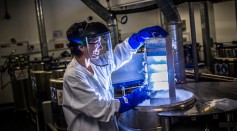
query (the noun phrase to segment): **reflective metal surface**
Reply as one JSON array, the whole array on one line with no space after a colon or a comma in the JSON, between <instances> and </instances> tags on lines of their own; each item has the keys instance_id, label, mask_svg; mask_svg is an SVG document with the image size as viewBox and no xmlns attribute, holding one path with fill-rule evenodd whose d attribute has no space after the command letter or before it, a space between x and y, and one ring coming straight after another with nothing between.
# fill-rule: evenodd
<instances>
[{"instance_id":1,"label":"reflective metal surface","mask_svg":"<svg viewBox=\"0 0 237 131\"><path fill-rule=\"evenodd\" d=\"M39 109L41 109L42 105L42 102L48 100L50 100L51 93L50 95L49 79L52 77L52 72L50 71L32 71L30 72L32 88L33 92L33 106L35 106Z\"/></svg>"},{"instance_id":2,"label":"reflective metal surface","mask_svg":"<svg viewBox=\"0 0 237 131\"><path fill-rule=\"evenodd\" d=\"M52 70L52 78L56 78L55 79L59 78L63 78L63 77L65 70L66 69L60 69L56 70Z\"/></svg>"},{"instance_id":3,"label":"reflective metal surface","mask_svg":"<svg viewBox=\"0 0 237 131\"><path fill-rule=\"evenodd\" d=\"M173 98L169 97L169 92L168 90L164 90L158 91L151 93L151 99L145 101L137 106L135 109L144 112L142 111L149 112L158 112L171 110L183 108L190 105L194 103L195 101L193 93L186 91L182 89L176 89L176 98Z\"/></svg>"},{"instance_id":4,"label":"reflective metal surface","mask_svg":"<svg viewBox=\"0 0 237 131\"><path fill-rule=\"evenodd\" d=\"M201 82L199 83L191 83L178 85L177 89L178 88L181 88L189 91L193 93L197 101L191 109L183 110L175 110L171 111L161 112L157 115L162 116L197 116L214 114L218 113L222 113L230 111L233 111L231 110L226 110L224 111L213 107L207 104L206 103L206 102L211 101L218 99L226 98L234 100L237 100L237 87L236 89L237 82Z\"/></svg>"},{"instance_id":5,"label":"reflective metal surface","mask_svg":"<svg viewBox=\"0 0 237 131\"><path fill-rule=\"evenodd\" d=\"M53 119L53 123L56 129L63 131L66 131L67 127L67 126L64 115L62 107L63 97L63 79L61 78L59 79L50 79L51 98L51 103Z\"/></svg>"},{"instance_id":6,"label":"reflective metal surface","mask_svg":"<svg viewBox=\"0 0 237 131\"><path fill-rule=\"evenodd\" d=\"M45 63L40 61L35 61L37 62L32 61L31 63L30 61L30 66L31 70L42 70L43 72L44 68Z\"/></svg>"},{"instance_id":7,"label":"reflective metal surface","mask_svg":"<svg viewBox=\"0 0 237 131\"><path fill-rule=\"evenodd\" d=\"M118 122L118 123L120 130L125 131L139 130L142 131L160 131L161 129L161 124L159 116L158 118L158 113L162 111L167 111L177 109L189 108L195 101L193 94L191 92L183 90L184 89L176 89L176 98L172 100L169 96L169 92L168 90L164 91L165 90L161 91L153 92L151 95L151 99L145 101L139 105L134 109L119 115Z\"/></svg>"}]
</instances>

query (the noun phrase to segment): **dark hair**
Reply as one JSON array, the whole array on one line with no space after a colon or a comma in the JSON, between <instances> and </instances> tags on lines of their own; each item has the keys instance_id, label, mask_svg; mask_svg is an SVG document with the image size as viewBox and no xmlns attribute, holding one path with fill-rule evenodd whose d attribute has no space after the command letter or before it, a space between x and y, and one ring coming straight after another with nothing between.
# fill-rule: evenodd
<instances>
[{"instance_id":1,"label":"dark hair","mask_svg":"<svg viewBox=\"0 0 237 131\"><path fill-rule=\"evenodd\" d=\"M103 24L99 22L94 22L88 23L84 21L85 22L75 23L69 27L66 33L67 37L70 42L73 42L81 45L85 45L86 44L85 39L85 37L91 37L104 34L110 32L108 28Z\"/></svg>"},{"instance_id":2,"label":"dark hair","mask_svg":"<svg viewBox=\"0 0 237 131\"><path fill-rule=\"evenodd\" d=\"M69 44L67 44L68 48L71 50L71 54L77 56L77 57L81 57L83 54L83 53L79 48L79 46L86 46L86 42L85 38L99 35L104 34L110 32L108 28L103 24L99 22L95 22L87 23L86 21L82 21L84 22L75 23L70 26L67 31L66 34L69 41Z\"/></svg>"},{"instance_id":3,"label":"dark hair","mask_svg":"<svg viewBox=\"0 0 237 131\"><path fill-rule=\"evenodd\" d=\"M70 50L72 55L79 57L80 57L84 54L83 53L79 48L79 46L83 46L84 45L80 45L78 44L73 42L69 42L69 44L67 44L67 45Z\"/></svg>"}]
</instances>

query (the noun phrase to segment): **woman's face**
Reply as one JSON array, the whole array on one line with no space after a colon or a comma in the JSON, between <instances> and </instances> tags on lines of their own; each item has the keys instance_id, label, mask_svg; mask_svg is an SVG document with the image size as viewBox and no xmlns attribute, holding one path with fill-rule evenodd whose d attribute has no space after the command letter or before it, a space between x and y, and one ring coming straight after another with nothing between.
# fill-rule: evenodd
<instances>
[{"instance_id":1,"label":"woman's face","mask_svg":"<svg viewBox=\"0 0 237 131\"><path fill-rule=\"evenodd\" d=\"M103 48L102 44L101 43L101 37L97 37L93 38L89 41L87 42L89 43L88 46L89 46L88 49L89 52L88 52L90 56L91 59L98 59L100 54L100 50L104 49Z\"/></svg>"},{"instance_id":2,"label":"woman's face","mask_svg":"<svg viewBox=\"0 0 237 131\"><path fill-rule=\"evenodd\" d=\"M86 58L90 58L90 61L94 64L98 66L104 66L110 64L114 61L113 58L113 53L111 40L110 35L110 33L106 33L108 34L102 34L95 36L86 37L85 40L86 40L86 44L87 52L85 52L86 56Z\"/></svg>"}]
</instances>

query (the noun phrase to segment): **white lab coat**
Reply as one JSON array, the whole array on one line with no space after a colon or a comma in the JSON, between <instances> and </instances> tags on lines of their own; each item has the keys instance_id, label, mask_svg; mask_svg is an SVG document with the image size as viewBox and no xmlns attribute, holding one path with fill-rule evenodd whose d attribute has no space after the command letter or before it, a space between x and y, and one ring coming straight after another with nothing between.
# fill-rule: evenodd
<instances>
[{"instance_id":1,"label":"white lab coat","mask_svg":"<svg viewBox=\"0 0 237 131\"><path fill-rule=\"evenodd\" d=\"M128 38L122 43L117 45L114 50L114 64L102 67L99 67L95 65L91 64L92 68L94 72L94 75L88 71L74 59L69 63L66 70L64 74L63 91L63 109L66 121L68 125L67 131L113 131L117 129L114 122L114 117L116 113L119 110L120 104L119 100L113 98L113 90L111 78L111 73L123 65L131 59L136 50L132 49L128 43Z\"/></svg>"}]
</instances>

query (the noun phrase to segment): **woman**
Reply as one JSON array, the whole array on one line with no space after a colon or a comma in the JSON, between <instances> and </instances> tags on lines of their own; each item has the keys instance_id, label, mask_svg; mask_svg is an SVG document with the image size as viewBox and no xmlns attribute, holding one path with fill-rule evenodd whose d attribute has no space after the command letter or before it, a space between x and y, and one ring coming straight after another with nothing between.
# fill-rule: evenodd
<instances>
[{"instance_id":1,"label":"woman","mask_svg":"<svg viewBox=\"0 0 237 131\"><path fill-rule=\"evenodd\" d=\"M112 47L109 29L104 24L97 22L88 23L86 22L80 22L72 25L67 31L67 35L69 42L68 46L74 56L73 60L68 65L64 75L63 92L63 108L66 121L68 125L68 131L112 131L116 130L114 119L115 115L130 110L147 99L149 99L149 94L147 88L135 89L132 93L120 98L115 99L113 96L113 90L111 78L111 73L122 66L132 58L132 56L144 42L146 38L160 35L164 37L168 35L161 27L157 26L149 27L142 30L128 38L122 43L117 45L113 51Z\"/></svg>"}]
</instances>

